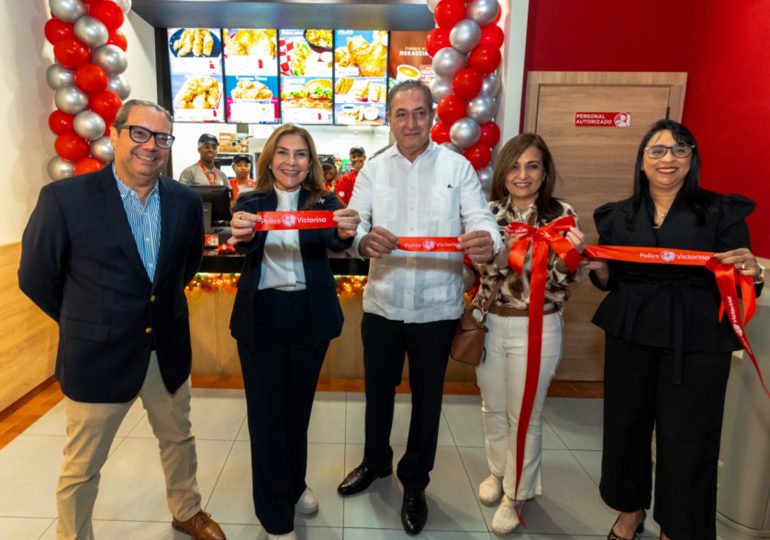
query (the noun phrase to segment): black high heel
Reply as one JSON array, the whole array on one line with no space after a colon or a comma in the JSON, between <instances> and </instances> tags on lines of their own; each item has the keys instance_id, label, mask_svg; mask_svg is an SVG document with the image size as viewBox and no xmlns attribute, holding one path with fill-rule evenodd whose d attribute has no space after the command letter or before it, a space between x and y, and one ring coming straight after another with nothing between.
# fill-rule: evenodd
<instances>
[{"instance_id":1,"label":"black high heel","mask_svg":"<svg viewBox=\"0 0 770 540\"><path fill-rule=\"evenodd\" d=\"M642 509L642 518L640 522L635 531L634 538L638 535L644 533L644 524L646 517L646 510ZM607 540L634 540L632 539L627 539L619 536L614 533L614 526L619 522L619 516L618 518L612 527L607 537Z\"/></svg>"}]
</instances>

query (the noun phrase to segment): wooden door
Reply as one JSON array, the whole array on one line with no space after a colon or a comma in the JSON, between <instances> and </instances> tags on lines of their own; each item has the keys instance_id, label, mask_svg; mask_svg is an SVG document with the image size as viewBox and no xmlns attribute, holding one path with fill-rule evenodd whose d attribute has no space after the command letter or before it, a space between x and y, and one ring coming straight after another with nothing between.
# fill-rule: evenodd
<instances>
[{"instance_id":1,"label":"wooden door","mask_svg":"<svg viewBox=\"0 0 770 540\"><path fill-rule=\"evenodd\" d=\"M544 138L552 152L560 178L554 194L571 204L577 211L580 225L590 243L596 243L597 236L593 220L593 210L603 203L627 198L632 192L634 168L637 147L652 123L662 118L681 119L686 78L684 73L529 72L528 76L524 131L538 133ZM564 355L556 377L562 380L603 381L603 333L589 321L603 296L584 275L582 282L572 287L572 296L565 306L565 326ZM589 122L577 119L576 113L631 113L627 127L589 125L579 126L575 124Z\"/></svg>"}]
</instances>

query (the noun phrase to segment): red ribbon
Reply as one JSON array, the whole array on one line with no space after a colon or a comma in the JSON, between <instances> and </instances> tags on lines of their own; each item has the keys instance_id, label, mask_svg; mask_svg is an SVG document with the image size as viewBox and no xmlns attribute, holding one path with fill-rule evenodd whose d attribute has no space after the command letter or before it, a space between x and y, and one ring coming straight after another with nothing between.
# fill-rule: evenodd
<instances>
[{"instance_id":1,"label":"red ribbon","mask_svg":"<svg viewBox=\"0 0 770 540\"><path fill-rule=\"evenodd\" d=\"M695 266L702 266L714 273L721 298L719 317L720 322L726 312L736 336L752 361L764 391L770 398L770 392L765 383L757 361L746 335L744 327L754 315L756 308L756 293L752 278L736 272L734 265L721 263L714 257L714 253L667 248L592 245L586 247L583 253L590 258L602 258L627 262ZM740 302L736 289L741 290L743 320L741 317Z\"/></svg>"},{"instance_id":2,"label":"red ribbon","mask_svg":"<svg viewBox=\"0 0 770 540\"><path fill-rule=\"evenodd\" d=\"M517 437L515 499L518 490L523 464L526 436L537 390L540 372L541 360L543 317L548 266L549 248L553 250L565 263L571 271L575 271L583 257L562 234L575 226L575 219L571 216L564 216L541 228L534 227L520 223L511 223L505 233L520 235L513 245L508 258L510 267L522 276L524 272L525 256L532 245L531 268L527 360L527 367Z\"/></svg>"},{"instance_id":3,"label":"red ribbon","mask_svg":"<svg viewBox=\"0 0 770 540\"><path fill-rule=\"evenodd\" d=\"M256 222L255 227L255 231L286 230L315 229L319 229L336 227L333 217L333 211L325 210L318 210L314 211L278 211L256 212L262 218L263 222Z\"/></svg>"},{"instance_id":4,"label":"red ribbon","mask_svg":"<svg viewBox=\"0 0 770 540\"><path fill-rule=\"evenodd\" d=\"M462 251L458 247L459 243L457 237L400 237L398 243L397 249L408 251L423 252L458 252Z\"/></svg>"}]
</instances>

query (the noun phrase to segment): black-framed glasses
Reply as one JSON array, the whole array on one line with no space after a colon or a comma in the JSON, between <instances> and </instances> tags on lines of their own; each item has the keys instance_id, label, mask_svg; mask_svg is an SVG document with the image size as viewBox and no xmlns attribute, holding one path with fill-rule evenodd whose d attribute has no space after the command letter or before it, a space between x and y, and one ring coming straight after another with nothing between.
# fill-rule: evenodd
<instances>
[{"instance_id":1,"label":"black-framed glasses","mask_svg":"<svg viewBox=\"0 0 770 540\"><path fill-rule=\"evenodd\" d=\"M670 151L675 158L685 158L691 155L694 147L694 145L681 144L677 143L672 146L656 145L645 147L644 150L651 159L658 159L662 158Z\"/></svg>"},{"instance_id":2,"label":"black-framed glasses","mask_svg":"<svg viewBox=\"0 0 770 540\"><path fill-rule=\"evenodd\" d=\"M135 125L117 125L116 129L128 129L131 140L136 143L142 144L147 142L152 137L154 137L156 145L160 148L165 149L169 149L172 145L175 139L173 135L169 133L159 132L155 132L141 126Z\"/></svg>"}]
</instances>

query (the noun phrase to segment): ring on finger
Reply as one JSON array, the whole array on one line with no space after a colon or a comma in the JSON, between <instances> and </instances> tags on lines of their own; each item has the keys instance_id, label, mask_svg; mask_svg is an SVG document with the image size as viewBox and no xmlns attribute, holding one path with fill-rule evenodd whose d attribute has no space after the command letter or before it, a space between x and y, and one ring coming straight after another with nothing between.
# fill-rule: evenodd
<instances>
[{"instance_id":1,"label":"ring on finger","mask_svg":"<svg viewBox=\"0 0 770 540\"><path fill-rule=\"evenodd\" d=\"M745 262L743 263L741 263L741 270L746 270L747 267Z\"/></svg>"}]
</instances>

